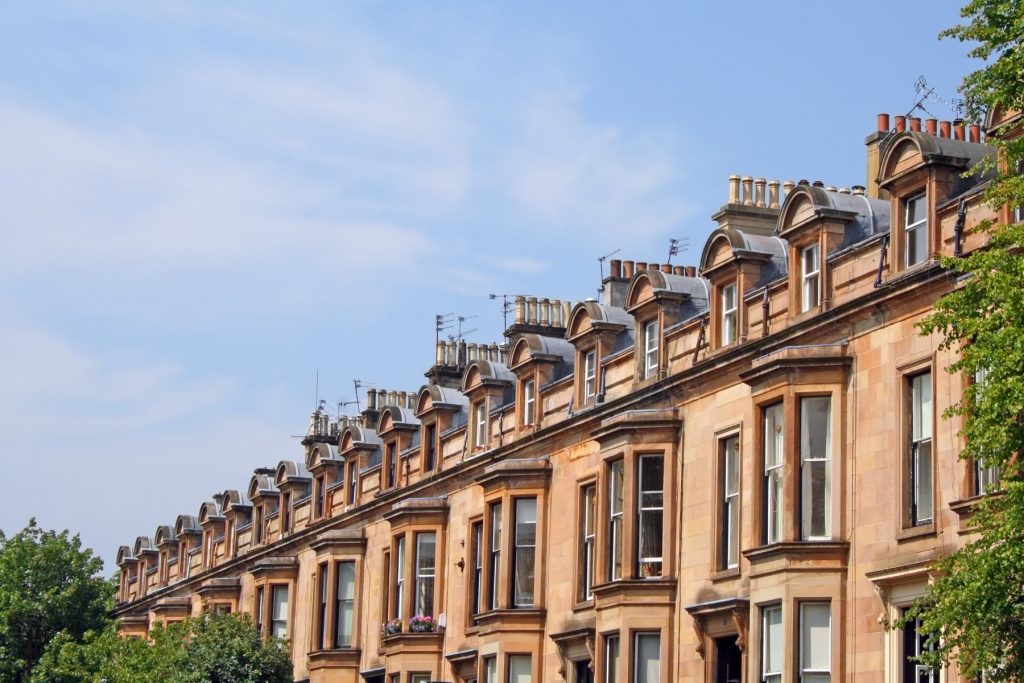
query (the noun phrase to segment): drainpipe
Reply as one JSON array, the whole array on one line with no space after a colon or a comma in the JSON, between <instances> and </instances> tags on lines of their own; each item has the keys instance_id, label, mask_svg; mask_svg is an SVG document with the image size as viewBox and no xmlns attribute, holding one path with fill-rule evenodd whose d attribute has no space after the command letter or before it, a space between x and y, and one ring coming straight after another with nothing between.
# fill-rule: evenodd
<instances>
[{"instance_id":1,"label":"drainpipe","mask_svg":"<svg viewBox=\"0 0 1024 683\"><path fill-rule=\"evenodd\" d=\"M966 199L962 198L959 202L957 214L957 219L954 228L954 256L958 258L963 255L962 244L963 231L966 214Z\"/></svg>"},{"instance_id":2,"label":"drainpipe","mask_svg":"<svg viewBox=\"0 0 1024 683\"><path fill-rule=\"evenodd\" d=\"M889 236L887 235L882 240L880 249L879 260L876 278L874 284L874 288L880 288L882 284L883 269L887 261L887 250L889 242Z\"/></svg>"}]
</instances>

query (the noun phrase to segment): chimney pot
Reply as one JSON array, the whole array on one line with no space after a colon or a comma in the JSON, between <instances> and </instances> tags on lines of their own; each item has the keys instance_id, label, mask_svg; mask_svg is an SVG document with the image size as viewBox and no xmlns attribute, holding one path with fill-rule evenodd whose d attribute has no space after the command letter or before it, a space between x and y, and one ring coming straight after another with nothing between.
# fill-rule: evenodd
<instances>
[{"instance_id":1,"label":"chimney pot","mask_svg":"<svg viewBox=\"0 0 1024 683\"><path fill-rule=\"evenodd\" d=\"M621 277L621 271L622 261L619 259L612 259L610 262L610 277L619 278Z\"/></svg>"},{"instance_id":2,"label":"chimney pot","mask_svg":"<svg viewBox=\"0 0 1024 683\"><path fill-rule=\"evenodd\" d=\"M623 277L631 279L634 274L634 261L630 260L623 260Z\"/></svg>"},{"instance_id":3,"label":"chimney pot","mask_svg":"<svg viewBox=\"0 0 1024 683\"><path fill-rule=\"evenodd\" d=\"M885 113L881 113L877 115L877 132L888 132L890 125L890 119L889 114Z\"/></svg>"},{"instance_id":4,"label":"chimney pot","mask_svg":"<svg viewBox=\"0 0 1024 683\"><path fill-rule=\"evenodd\" d=\"M436 346L436 350L435 365L443 365L445 360L445 345L443 341L437 341Z\"/></svg>"},{"instance_id":5,"label":"chimney pot","mask_svg":"<svg viewBox=\"0 0 1024 683\"><path fill-rule=\"evenodd\" d=\"M492 342L489 347L490 352L491 360L495 362L502 362L502 359L500 357L500 349L496 342Z\"/></svg>"},{"instance_id":6,"label":"chimney pot","mask_svg":"<svg viewBox=\"0 0 1024 683\"><path fill-rule=\"evenodd\" d=\"M522 295L516 295L515 300L515 314L514 318L515 324L520 324L525 323L526 316L525 309L525 297Z\"/></svg>"},{"instance_id":7,"label":"chimney pot","mask_svg":"<svg viewBox=\"0 0 1024 683\"><path fill-rule=\"evenodd\" d=\"M826 191L834 192L838 191L837 190L836 186L835 186L830 185L825 187Z\"/></svg>"},{"instance_id":8,"label":"chimney pot","mask_svg":"<svg viewBox=\"0 0 1024 683\"><path fill-rule=\"evenodd\" d=\"M921 121L920 117L910 117L910 130L914 132L921 132Z\"/></svg>"},{"instance_id":9,"label":"chimney pot","mask_svg":"<svg viewBox=\"0 0 1024 683\"><path fill-rule=\"evenodd\" d=\"M755 198L754 203L756 207L764 208L766 206L765 197L765 192L766 178L761 177L754 180L755 192Z\"/></svg>"},{"instance_id":10,"label":"chimney pot","mask_svg":"<svg viewBox=\"0 0 1024 683\"><path fill-rule=\"evenodd\" d=\"M367 410L377 410L377 393L375 389L371 388L367 389L366 396Z\"/></svg>"},{"instance_id":11,"label":"chimney pot","mask_svg":"<svg viewBox=\"0 0 1024 683\"><path fill-rule=\"evenodd\" d=\"M550 301L546 298L541 298L539 301L539 324L543 326L550 326Z\"/></svg>"},{"instance_id":12,"label":"chimney pot","mask_svg":"<svg viewBox=\"0 0 1024 683\"><path fill-rule=\"evenodd\" d=\"M663 273L669 273L669 275L672 271L672 267L671 264L667 263L666 264L662 264L662 265L661 269Z\"/></svg>"},{"instance_id":13,"label":"chimney pot","mask_svg":"<svg viewBox=\"0 0 1024 683\"><path fill-rule=\"evenodd\" d=\"M673 274L679 276L685 275L684 271L684 267L679 265L675 265L677 266L673 266Z\"/></svg>"},{"instance_id":14,"label":"chimney pot","mask_svg":"<svg viewBox=\"0 0 1024 683\"><path fill-rule=\"evenodd\" d=\"M824 184L823 181L819 180L815 180L812 184L813 187L822 188L824 188Z\"/></svg>"},{"instance_id":15,"label":"chimney pot","mask_svg":"<svg viewBox=\"0 0 1024 683\"><path fill-rule=\"evenodd\" d=\"M563 322L561 319L561 301L557 299L553 299L550 301L551 321L551 325L554 327L564 327Z\"/></svg>"},{"instance_id":16,"label":"chimney pot","mask_svg":"<svg viewBox=\"0 0 1024 683\"><path fill-rule=\"evenodd\" d=\"M401 407L407 407L408 403L408 393L405 391L399 391L398 394L398 405Z\"/></svg>"},{"instance_id":17,"label":"chimney pot","mask_svg":"<svg viewBox=\"0 0 1024 683\"><path fill-rule=\"evenodd\" d=\"M458 360L457 347L455 342L450 340L446 344L446 365L457 366L458 364Z\"/></svg>"},{"instance_id":18,"label":"chimney pot","mask_svg":"<svg viewBox=\"0 0 1024 683\"><path fill-rule=\"evenodd\" d=\"M970 142L975 143L981 143L981 128L979 124L971 124L969 127Z\"/></svg>"},{"instance_id":19,"label":"chimney pot","mask_svg":"<svg viewBox=\"0 0 1024 683\"><path fill-rule=\"evenodd\" d=\"M783 200L784 202L786 196L793 190L795 186L794 182L790 180L787 180L782 183L782 187L784 195Z\"/></svg>"},{"instance_id":20,"label":"chimney pot","mask_svg":"<svg viewBox=\"0 0 1024 683\"><path fill-rule=\"evenodd\" d=\"M648 270L651 270L656 271L660 270L660 264L651 262L653 263L648 263Z\"/></svg>"},{"instance_id":21,"label":"chimney pot","mask_svg":"<svg viewBox=\"0 0 1024 683\"><path fill-rule=\"evenodd\" d=\"M902 115L896 115L895 118L895 128L896 132L904 132L906 129L906 117Z\"/></svg>"},{"instance_id":22,"label":"chimney pot","mask_svg":"<svg viewBox=\"0 0 1024 683\"><path fill-rule=\"evenodd\" d=\"M779 196L779 188L780 184L778 180L769 180L767 184L768 186L768 208L773 209L780 209Z\"/></svg>"},{"instance_id":23,"label":"chimney pot","mask_svg":"<svg viewBox=\"0 0 1024 683\"><path fill-rule=\"evenodd\" d=\"M684 275L688 277L696 277L697 272L696 266L684 266Z\"/></svg>"},{"instance_id":24,"label":"chimney pot","mask_svg":"<svg viewBox=\"0 0 1024 683\"><path fill-rule=\"evenodd\" d=\"M753 205L753 192L752 188L753 184L753 178L750 176L745 176L741 179L742 191L742 204L746 206Z\"/></svg>"},{"instance_id":25,"label":"chimney pot","mask_svg":"<svg viewBox=\"0 0 1024 683\"><path fill-rule=\"evenodd\" d=\"M965 123L963 119L955 119L953 122L954 138L961 141L965 140Z\"/></svg>"},{"instance_id":26,"label":"chimney pot","mask_svg":"<svg viewBox=\"0 0 1024 683\"><path fill-rule=\"evenodd\" d=\"M852 188L852 195L864 195L866 188L860 185L854 185Z\"/></svg>"},{"instance_id":27,"label":"chimney pot","mask_svg":"<svg viewBox=\"0 0 1024 683\"><path fill-rule=\"evenodd\" d=\"M848 195L851 193L850 188L845 187L841 187L837 189L839 193Z\"/></svg>"},{"instance_id":28,"label":"chimney pot","mask_svg":"<svg viewBox=\"0 0 1024 683\"><path fill-rule=\"evenodd\" d=\"M538 306L537 298L532 296L527 298L527 323L532 324L537 324L538 314L537 306Z\"/></svg>"},{"instance_id":29,"label":"chimney pot","mask_svg":"<svg viewBox=\"0 0 1024 683\"><path fill-rule=\"evenodd\" d=\"M937 135L937 120L934 118L929 118L925 120L925 129L928 134L933 135Z\"/></svg>"},{"instance_id":30,"label":"chimney pot","mask_svg":"<svg viewBox=\"0 0 1024 683\"><path fill-rule=\"evenodd\" d=\"M728 204L739 204L740 200L739 198L740 186L740 176L735 174L729 176L728 183L729 183Z\"/></svg>"},{"instance_id":31,"label":"chimney pot","mask_svg":"<svg viewBox=\"0 0 1024 683\"><path fill-rule=\"evenodd\" d=\"M571 313L572 305L571 301L566 300L562 302L562 316L563 326L568 326L569 317Z\"/></svg>"},{"instance_id":32,"label":"chimney pot","mask_svg":"<svg viewBox=\"0 0 1024 683\"><path fill-rule=\"evenodd\" d=\"M645 262L636 261L636 267L637 271L643 270L647 269L648 264Z\"/></svg>"},{"instance_id":33,"label":"chimney pot","mask_svg":"<svg viewBox=\"0 0 1024 683\"><path fill-rule=\"evenodd\" d=\"M942 120L939 125L939 133L940 137L945 138L950 138L951 126L950 121Z\"/></svg>"},{"instance_id":34,"label":"chimney pot","mask_svg":"<svg viewBox=\"0 0 1024 683\"><path fill-rule=\"evenodd\" d=\"M802 179L798 181L797 185L802 186L808 186L810 185L809 181L805 179Z\"/></svg>"}]
</instances>

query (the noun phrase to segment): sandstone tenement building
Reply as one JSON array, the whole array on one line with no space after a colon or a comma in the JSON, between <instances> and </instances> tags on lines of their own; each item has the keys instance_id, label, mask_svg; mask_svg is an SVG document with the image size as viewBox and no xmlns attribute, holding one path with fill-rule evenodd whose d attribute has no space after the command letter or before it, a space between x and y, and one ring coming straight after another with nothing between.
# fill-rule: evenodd
<instances>
[{"instance_id":1,"label":"sandstone tenement building","mask_svg":"<svg viewBox=\"0 0 1024 683\"><path fill-rule=\"evenodd\" d=\"M227 490L117 553L121 574L117 613L125 634L144 635L152 625L210 609L249 613L259 630L289 639L297 680L381 683L765 681L939 682L960 680L956 670L926 671L909 659L923 646L914 625L891 626L928 583L930 562L964 543L973 502L998 480L997 470L959 459L958 423L940 416L971 379L946 373L953 358L914 326L957 283L936 255L961 255L984 245L969 229L993 212L980 202L986 179L961 174L993 150L982 139L1019 133L1020 114L994 112L983 127L881 114L867 145L866 185L843 188L733 176L697 267L613 260L600 298L573 303L520 297L502 345L441 344L419 391L368 391L365 411L336 421L314 413L300 460L254 470L245 488Z\"/></svg>"}]
</instances>

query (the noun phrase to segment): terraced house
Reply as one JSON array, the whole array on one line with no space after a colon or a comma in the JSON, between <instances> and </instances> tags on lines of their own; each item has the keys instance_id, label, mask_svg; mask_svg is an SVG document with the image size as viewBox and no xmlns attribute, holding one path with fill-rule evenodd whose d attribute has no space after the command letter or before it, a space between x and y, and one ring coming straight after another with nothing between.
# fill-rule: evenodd
<instances>
[{"instance_id":1,"label":"terraced house","mask_svg":"<svg viewBox=\"0 0 1024 683\"><path fill-rule=\"evenodd\" d=\"M969 229L992 212L980 202L986 179L962 173L992 151L984 136L1018 134L1020 114L994 112L984 126L883 115L868 140L865 185L846 188L733 176L697 267L613 260L600 299L569 302L519 297L502 345L439 344L424 387L410 392L369 390L362 414L337 419L314 413L300 459L257 469L249 477L118 552L121 580L117 613L125 634L144 635L152 625L208 610L250 613L258 629L289 639L297 680L404 683L756 681L956 681L957 671L924 671L910 659L923 645L914 625L892 627L901 613L928 585L930 561L963 543L973 501L998 481L998 471L959 459L958 424L940 415L972 379L944 372L952 357L913 327L955 283L935 255L960 255L983 245Z\"/></svg>"}]
</instances>

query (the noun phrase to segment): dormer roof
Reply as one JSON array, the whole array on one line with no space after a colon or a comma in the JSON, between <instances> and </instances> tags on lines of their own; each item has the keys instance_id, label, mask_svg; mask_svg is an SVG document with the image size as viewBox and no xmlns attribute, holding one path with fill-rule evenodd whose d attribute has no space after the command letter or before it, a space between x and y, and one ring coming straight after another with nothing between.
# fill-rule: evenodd
<instances>
[{"instance_id":1,"label":"dormer roof","mask_svg":"<svg viewBox=\"0 0 1024 683\"><path fill-rule=\"evenodd\" d=\"M844 238L836 250L842 249L874 236L888 232L890 223L890 201L868 197L862 193L855 194L806 185L799 185L788 194L780 212L776 235L786 235L792 228L815 218L833 218L845 223Z\"/></svg>"},{"instance_id":2,"label":"dormer roof","mask_svg":"<svg viewBox=\"0 0 1024 683\"><path fill-rule=\"evenodd\" d=\"M515 376L504 364L487 360L475 360L468 365L464 373L462 387L463 392L467 392L476 387L486 385L493 385L504 386L515 382Z\"/></svg>"},{"instance_id":3,"label":"dormer roof","mask_svg":"<svg viewBox=\"0 0 1024 683\"><path fill-rule=\"evenodd\" d=\"M453 388L430 384L422 387L419 392L415 414L420 417L426 412L433 409L452 410L458 411L463 410L468 406L468 398L460 391Z\"/></svg>"}]
</instances>

